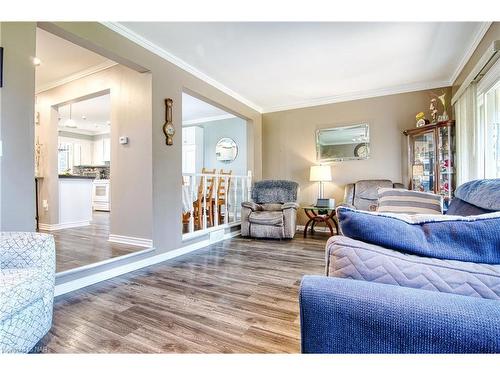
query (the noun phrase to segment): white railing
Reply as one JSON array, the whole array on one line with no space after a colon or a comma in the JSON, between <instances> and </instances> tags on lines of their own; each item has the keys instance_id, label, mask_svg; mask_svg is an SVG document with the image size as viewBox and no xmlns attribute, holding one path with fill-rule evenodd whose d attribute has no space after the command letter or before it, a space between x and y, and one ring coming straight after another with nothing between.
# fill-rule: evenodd
<instances>
[{"instance_id":1,"label":"white railing","mask_svg":"<svg viewBox=\"0 0 500 375\"><path fill-rule=\"evenodd\" d=\"M241 202L249 201L251 196L251 185L252 175L250 170L247 175L239 175L200 173L183 173L182 179L183 227L186 219L188 217L187 231L183 228L184 234L198 233L202 233L215 228L230 225L238 225L241 221ZM224 191L219 192L219 184L224 183Z\"/></svg>"}]
</instances>

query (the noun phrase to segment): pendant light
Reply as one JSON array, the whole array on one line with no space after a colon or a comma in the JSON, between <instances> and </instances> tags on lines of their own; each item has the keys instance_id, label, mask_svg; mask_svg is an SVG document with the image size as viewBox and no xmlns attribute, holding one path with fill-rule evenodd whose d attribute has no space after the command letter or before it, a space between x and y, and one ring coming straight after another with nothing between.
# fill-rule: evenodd
<instances>
[{"instance_id":1,"label":"pendant light","mask_svg":"<svg viewBox=\"0 0 500 375\"><path fill-rule=\"evenodd\" d=\"M75 128L77 127L76 123L72 118L72 106L73 105L69 104L70 113L69 118L65 123L65 127L71 128Z\"/></svg>"}]
</instances>

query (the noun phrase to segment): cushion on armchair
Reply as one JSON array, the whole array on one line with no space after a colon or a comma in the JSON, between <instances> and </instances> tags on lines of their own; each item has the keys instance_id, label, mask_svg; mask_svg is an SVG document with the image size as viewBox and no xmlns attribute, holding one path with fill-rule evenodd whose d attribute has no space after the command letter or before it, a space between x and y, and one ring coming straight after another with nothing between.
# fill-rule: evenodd
<instances>
[{"instance_id":1,"label":"cushion on armchair","mask_svg":"<svg viewBox=\"0 0 500 375\"><path fill-rule=\"evenodd\" d=\"M253 224L267 225L276 226L283 226L284 220L282 211L256 211L249 214L248 221Z\"/></svg>"},{"instance_id":2,"label":"cushion on armchair","mask_svg":"<svg viewBox=\"0 0 500 375\"><path fill-rule=\"evenodd\" d=\"M448 209L447 214L467 216L468 215L477 215L496 211L500 211L500 179L487 179L483 180L476 180L465 183L458 187L455 192L455 196Z\"/></svg>"},{"instance_id":3,"label":"cushion on armchair","mask_svg":"<svg viewBox=\"0 0 500 375\"><path fill-rule=\"evenodd\" d=\"M257 203L279 203L294 202L297 200L298 188L298 183L293 181L281 180L265 180L261 181L255 182L252 192L252 200Z\"/></svg>"},{"instance_id":4,"label":"cushion on armchair","mask_svg":"<svg viewBox=\"0 0 500 375\"><path fill-rule=\"evenodd\" d=\"M436 194L425 192L413 191L405 189L379 188L378 191L378 199L379 203L378 210L380 212L386 212L412 214L443 214L443 200L442 196Z\"/></svg>"},{"instance_id":5,"label":"cushion on armchair","mask_svg":"<svg viewBox=\"0 0 500 375\"><path fill-rule=\"evenodd\" d=\"M328 241L326 248L326 275L332 277L339 277L395 285L474 297L500 300L500 265L485 264L433 258L402 253L398 251L356 240L343 236L333 236Z\"/></svg>"},{"instance_id":6,"label":"cushion on armchair","mask_svg":"<svg viewBox=\"0 0 500 375\"><path fill-rule=\"evenodd\" d=\"M354 239L416 255L444 259L493 264L500 264L500 212L467 217L447 215L412 215L359 211L344 207L337 207L337 215L342 233L346 236Z\"/></svg>"}]
</instances>

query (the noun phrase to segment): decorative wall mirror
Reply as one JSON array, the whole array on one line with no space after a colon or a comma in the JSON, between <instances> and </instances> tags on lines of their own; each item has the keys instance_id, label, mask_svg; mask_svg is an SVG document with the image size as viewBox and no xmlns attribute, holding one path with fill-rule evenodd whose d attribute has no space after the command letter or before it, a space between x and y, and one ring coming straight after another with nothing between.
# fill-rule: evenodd
<instances>
[{"instance_id":1,"label":"decorative wall mirror","mask_svg":"<svg viewBox=\"0 0 500 375\"><path fill-rule=\"evenodd\" d=\"M325 129L320 129L316 131L316 141L317 161L321 163L334 161L355 160L360 160L369 159L370 153L369 124L363 123L348 126Z\"/></svg>"},{"instance_id":2,"label":"decorative wall mirror","mask_svg":"<svg viewBox=\"0 0 500 375\"><path fill-rule=\"evenodd\" d=\"M216 159L221 162L230 163L236 159L238 152L238 148L234 140L230 138L221 138L216 145Z\"/></svg>"}]
</instances>

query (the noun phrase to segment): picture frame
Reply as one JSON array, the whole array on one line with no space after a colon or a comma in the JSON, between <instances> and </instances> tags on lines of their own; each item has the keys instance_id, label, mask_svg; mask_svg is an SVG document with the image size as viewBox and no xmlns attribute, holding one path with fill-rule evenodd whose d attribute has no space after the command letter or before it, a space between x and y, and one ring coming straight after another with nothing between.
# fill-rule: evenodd
<instances>
[{"instance_id":1,"label":"picture frame","mask_svg":"<svg viewBox=\"0 0 500 375\"><path fill-rule=\"evenodd\" d=\"M3 87L3 54L4 50L3 47L0 47L0 87Z\"/></svg>"}]
</instances>

